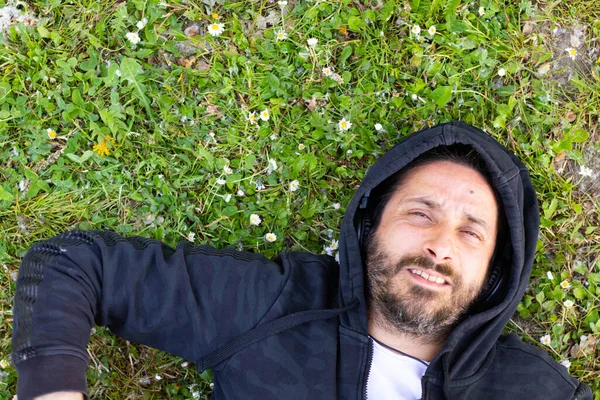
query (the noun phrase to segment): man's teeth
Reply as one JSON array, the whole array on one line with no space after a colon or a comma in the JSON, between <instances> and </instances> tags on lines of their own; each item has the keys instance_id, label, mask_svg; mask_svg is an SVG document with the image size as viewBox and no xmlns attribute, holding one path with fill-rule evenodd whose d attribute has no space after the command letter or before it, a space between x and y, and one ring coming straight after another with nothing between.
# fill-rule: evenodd
<instances>
[{"instance_id":1,"label":"man's teeth","mask_svg":"<svg viewBox=\"0 0 600 400\"><path fill-rule=\"evenodd\" d=\"M435 277L423 271L422 271L414 269L412 270L408 270L412 273L419 275L423 278L436 283L441 284L445 284L446 282L443 278L437 277Z\"/></svg>"}]
</instances>

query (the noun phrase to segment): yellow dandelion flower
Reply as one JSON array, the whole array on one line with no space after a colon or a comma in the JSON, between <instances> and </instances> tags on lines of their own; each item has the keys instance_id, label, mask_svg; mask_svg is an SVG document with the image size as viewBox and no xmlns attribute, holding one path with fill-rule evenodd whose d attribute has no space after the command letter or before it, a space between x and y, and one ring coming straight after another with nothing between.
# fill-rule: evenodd
<instances>
[{"instance_id":1,"label":"yellow dandelion flower","mask_svg":"<svg viewBox=\"0 0 600 400\"><path fill-rule=\"evenodd\" d=\"M108 149L107 146L106 141L105 139L101 139L103 140L98 144L93 146L93 150L97 152L100 156L107 156L110 154Z\"/></svg>"},{"instance_id":2,"label":"yellow dandelion flower","mask_svg":"<svg viewBox=\"0 0 600 400\"><path fill-rule=\"evenodd\" d=\"M107 139L114 145L116 141L115 141L114 137L113 139L109 134L107 137Z\"/></svg>"},{"instance_id":3,"label":"yellow dandelion flower","mask_svg":"<svg viewBox=\"0 0 600 400\"><path fill-rule=\"evenodd\" d=\"M596 61L597 64L600 64L600 56Z\"/></svg>"},{"instance_id":4,"label":"yellow dandelion flower","mask_svg":"<svg viewBox=\"0 0 600 400\"><path fill-rule=\"evenodd\" d=\"M217 13L212 13L211 16L213 19L219 19L220 17L221 16Z\"/></svg>"}]
</instances>

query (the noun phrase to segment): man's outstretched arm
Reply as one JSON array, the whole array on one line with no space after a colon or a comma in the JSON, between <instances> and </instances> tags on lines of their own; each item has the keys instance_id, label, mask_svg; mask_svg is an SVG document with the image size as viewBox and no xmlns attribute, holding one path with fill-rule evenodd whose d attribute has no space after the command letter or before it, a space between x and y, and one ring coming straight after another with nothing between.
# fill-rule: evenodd
<instances>
[{"instance_id":1,"label":"man's outstretched arm","mask_svg":"<svg viewBox=\"0 0 600 400\"><path fill-rule=\"evenodd\" d=\"M160 349L194 362L254 327L275 301L289 274L282 266L259 255L227 249L219 250L206 246L193 246L188 242L180 242L175 250L158 241L137 237L126 238L109 231L73 231L34 244L25 255L20 267L15 298L12 352L19 376L18 387L19 399L28 399L54 392L77 392L87 394L85 372L89 361L86 348L93 325L107 326L116 334L133 342Z\"/></svg>"}]
</instances>

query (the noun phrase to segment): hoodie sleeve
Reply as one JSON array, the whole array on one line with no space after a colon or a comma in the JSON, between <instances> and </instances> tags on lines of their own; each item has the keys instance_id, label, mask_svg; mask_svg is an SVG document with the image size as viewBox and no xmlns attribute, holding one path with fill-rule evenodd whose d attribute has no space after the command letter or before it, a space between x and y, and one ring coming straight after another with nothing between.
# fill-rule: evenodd
<instances>
[{"instance_id":1,"label":"hoodie sleeve","mask_svg":"<svg viewBox=\"0 0 600 400\"><path fill-rule=\"evenodd\" d=\"M34 244L26 253L21 264L16 286L12 348L12 355L19 377L17 390L19 399L29 399L44 394L59 391L77 391L87 395L86 370L89 360L86 349L93 324L109 327L112 332L128 340L162 350L194 362L254 327L274 302L285 283L287 275L282 266L259 255L227 249L219 250L206 246L193 246L188 242L180 242L175 250L159 241L138 237L125 238L109 231L71 231Z\"/></svg>"}]
</instances>

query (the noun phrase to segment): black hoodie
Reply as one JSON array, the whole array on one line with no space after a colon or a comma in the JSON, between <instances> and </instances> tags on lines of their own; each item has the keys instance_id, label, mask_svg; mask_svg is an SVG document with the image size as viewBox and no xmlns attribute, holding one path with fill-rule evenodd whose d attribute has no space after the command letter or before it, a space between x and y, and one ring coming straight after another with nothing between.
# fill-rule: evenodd
<instances>
[{"instance_id":1,"label":"black hoodie","mask_svg":"<svg viewBox=\"0 0 600 400\"><path fill-rule=\"evenodd\" d=\"M372 355L372 343L368 336L363 263L356 230L356 215L363 197L418 156L434 147L459 143L473 146L483 158L504 208L510 232L511 259L503 289L504 297L499 304L469 316L452 332L439 354L432 360L422 380L423 399L557 399L592 399L591 389L571 377L565 367L555 362L545 351L523 343L516 335L501 335L525 291L534 259L539 223L537 200L525 166L510 152L482 131L456 121L412 134L389 151L369 171L346 211L341 229L339 263L329 256L287 251L273 260L251 253L217 249L180 242L174 250L161 242L137 237L125 238L108 231L72 231L33 245L24 257L19 273L14 311L13 360L19 373L18 392L20 400L55 391L86 391L85 370L89 361L86 348L93 323L107 326L116 334L134 342L164 350L194 362L200 371L212 367L215 379L213 399L364 399Z\"/></svg>"}]
</instances>

